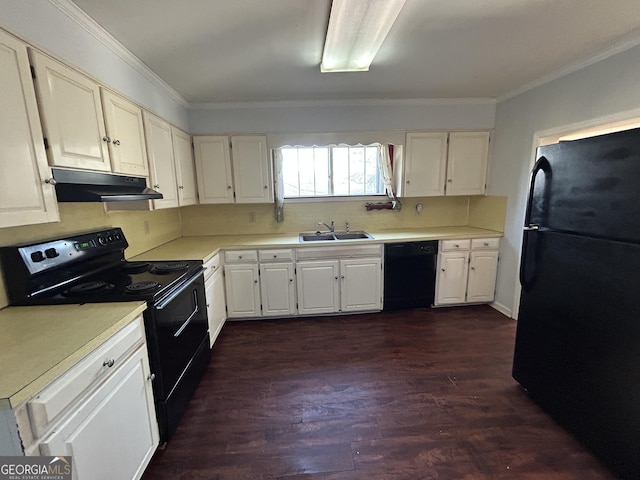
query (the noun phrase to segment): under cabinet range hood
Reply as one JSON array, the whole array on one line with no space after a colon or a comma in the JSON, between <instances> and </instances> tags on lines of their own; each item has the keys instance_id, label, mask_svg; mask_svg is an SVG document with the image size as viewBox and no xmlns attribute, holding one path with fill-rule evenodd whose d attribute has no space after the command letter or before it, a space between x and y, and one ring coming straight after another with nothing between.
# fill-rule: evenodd
<instances>
[{"instance_id":1,"label":"under cabinet range hood","mask_svg":"<svg viewBox=\"0 0 640 480\"><path fill-rule=\"evenodd\" d=\"M108 173L80 171L53 168L52 171L58 202L107 202L141 200L163 199L162 194L147 187L145 178L119 175Z\"/></svg>"}]
</instances>

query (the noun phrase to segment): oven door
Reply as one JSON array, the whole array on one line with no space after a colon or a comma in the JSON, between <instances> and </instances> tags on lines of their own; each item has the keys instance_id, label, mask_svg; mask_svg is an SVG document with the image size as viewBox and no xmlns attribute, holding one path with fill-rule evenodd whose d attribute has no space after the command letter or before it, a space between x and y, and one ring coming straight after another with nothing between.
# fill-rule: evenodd
<instances>
[{"instance_id":1,"label":"oven door","mask_svg":"<svg viewBox=\"0 0 640 480\"><path fill-rule=\"evenodd\" d=\"M200 345L208 334L208 324L206 308L204 282L204 276L201 272L151 307L146 316L150 358L152 363L151 367L155 375L154 386L156 400L163 400L167 399L194 357Z\"/></svg>"}]
</instances>

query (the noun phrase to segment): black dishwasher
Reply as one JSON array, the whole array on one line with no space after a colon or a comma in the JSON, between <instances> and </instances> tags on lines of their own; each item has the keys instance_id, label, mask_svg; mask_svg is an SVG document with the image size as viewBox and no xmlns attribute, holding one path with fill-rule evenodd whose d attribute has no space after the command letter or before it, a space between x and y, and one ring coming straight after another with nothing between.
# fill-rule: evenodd
<instances>
[{"instance_id":1,"label":"black dishwasher","mask_svg":"<svg viewBox=\"0 0 640 480\"><path fill-rule=\"evenodd\" d=\"M385 244L384 271L384 310L393 310L407 308L428 307L432 305L434 300L438 241L419 241L417 242L389 243Z\"/></svg>"}]
</instances>

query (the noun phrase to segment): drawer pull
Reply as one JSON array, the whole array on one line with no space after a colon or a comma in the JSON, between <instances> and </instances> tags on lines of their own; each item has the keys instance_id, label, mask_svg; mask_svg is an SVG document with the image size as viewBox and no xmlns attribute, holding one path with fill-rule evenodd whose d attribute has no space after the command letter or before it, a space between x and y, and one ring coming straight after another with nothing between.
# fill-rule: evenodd
<instances>
[{"instance_id":1,"label":"drawer pull","mask_svg":"<svg viewBox=\"0 0 640 480\"><path fill-rule=\"evenodd\" d=\"M155 379L155 375L154 373L150 373L147 378L147 380L154 381Z\"/></svg>"},{"instance_id":2,"label":"drawer pull","mask_svg":"<svg viewBox=\"0 0 640 480\"><path fill-rule=\"evenodd\" d=\"M488 242L484 242L484 246L489 246L489 243Z\"/></svg>"},{"instance_id":3,"label":"drawer pull","mask_svg":"<svg viewBox=\"0 0 640 480\"><path fill-rule=\"evenodd\" d=\"M115 359L108 359L110 360L105 360L103 363L103 367L105 366L109 368L113 367L113 366L115 363Z\"/></svg>"}]
</instances>

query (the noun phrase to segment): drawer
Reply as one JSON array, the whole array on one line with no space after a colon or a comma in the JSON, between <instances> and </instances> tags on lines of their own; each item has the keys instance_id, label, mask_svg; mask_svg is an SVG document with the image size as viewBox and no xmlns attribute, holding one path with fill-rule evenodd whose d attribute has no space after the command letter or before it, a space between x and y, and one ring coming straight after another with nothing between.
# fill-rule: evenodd
<instances>
[{"instance_id":1,"label":"drawer","mask_svg":"<svg viewBox=\"0 0 640 480\"><path fill-rule=\"evenodd\" d=\"M270 249L268 250L259 250L258 254L260 262L277 261L293 261L293 249Z\"/></svg>"},{"instance_id":2,"label":"drawer","mask_svg":"<svg viewBox=\"0 0 640 480\"><path fill-rule=\"evenodd\" d=\"M258 261L258 256L256 250L228 250L224 252L225 257L225 263L236 263L240 262L244 263L249 262L249 263Z\"/></svg>"},{"instance_id":3,"label":"drawer","mask_svg":"<svg viewBox=\"0 0 640 480\"><path fill-rule=\"evenodd\" d=\"M471 250L496 250L499 248L499 244L500 238L481 238L479 239L472 239L471 244Z\"/></svg>"},{"instance_id":4,"label":"drawer","mask_svg":"<svg viewBox=\"0 0 640 480\"><path fill-rule=\"evenodd\" d=\"M213 257L204 263L205 270L204 274L205 280L209 278L217 271L221 268L220 255L216 253Z\"/></svg>"},{"instance_id":5,"label":"drawer","mask_svg":"<svg viewBox=\"0 0 640 480\"><path fill-rule=\"evenodd\" d=\"M468 250L470 249L471 241L468 239L463 239L459 240L441 240L441 251L451 251Z\"/></svg>"},{"instance_id":6,"label":"drawer","mask_svg":"<svg viewBox=\"0 0 640 480\"><path fill-rule=\"evenodd\" d=\"M144 325L141 315L137 319L120 330L99 347L75 365L44 389L27 404L33 433L38 437L42 435L56 417L76 401L82 394L99 381L109 376L110 372L115 372L126 355L144 342Z\"/></svg>"},{"instance_id":7,"label":"drawer","mask_svg":"<svg viewBox=\"0 0 640 480\"><path fill-rule=\"evenodd\" d=\"M365 257L382 257L382 244L365 244L367 245L349 246L308 247L298 248L296 254L297 260L354 258Z\"/></svg>"}]
</instances>

